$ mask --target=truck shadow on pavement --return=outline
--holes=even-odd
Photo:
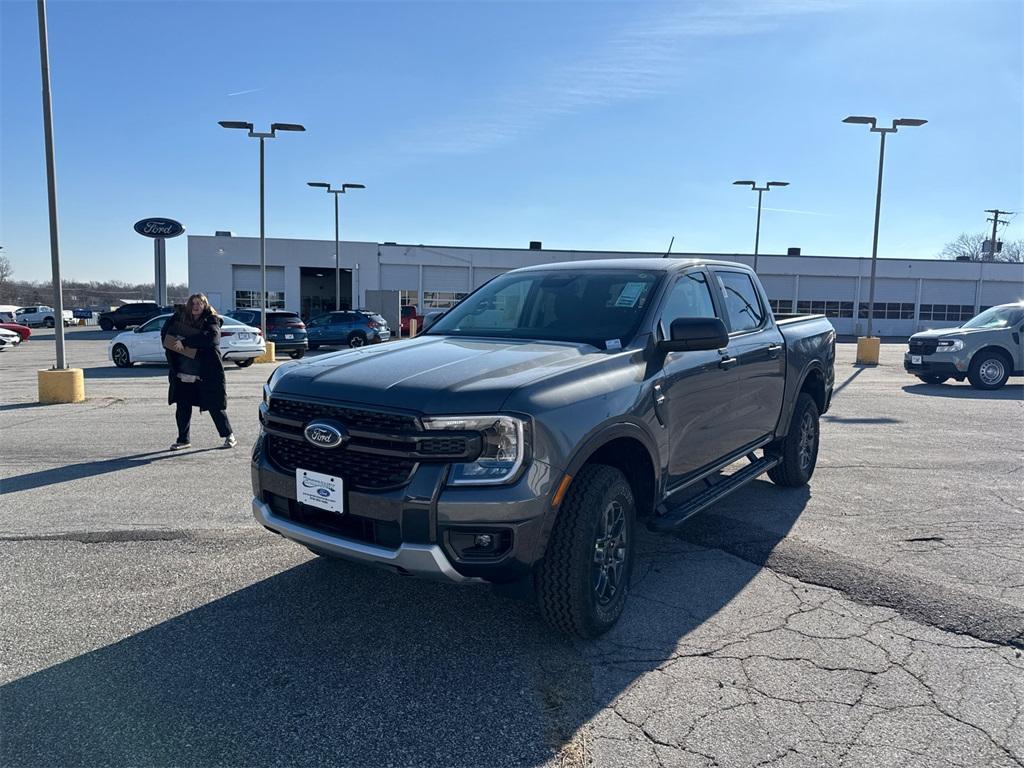
[[[2,765],[206,765],[473,766],[536,766],[552,760],[561,766],[580,728],[614,702],[637,678],[663,666],[687,646],[729,641],[735,629],[718,613],[760,573],[759,565],[673,537],[639,535],[639,559],[633,593],[622,621],[606,636],[594,642],[571,641],[549,631],[529,603],[495,596],[491,591],[412,580],[360,566],[316,557],[124,639],[0,687],[5,736],[0,747]],[[760,482],[734,494],[728,505],[733,515],[761,516],[767,503],[775,523],[795,521],[809,499],[807,491],[767,490]],[[292,556],[280,539],[256,537],[248,544],[275,562]],[[669,696],[686,698],[692,691],[682,679]],[[769,551],[773,542],[760,540],[757,551]],[[230,567],[212,560],[204,568]]]
[[[909,394],[951,398],[1001,400],[1019,400],[1024,399],[1024,384],[1008,384],[997,390],[980,390],[964,384],[946,384],[936,385],[922,384],[907,385],[902,387],[903,391]]]

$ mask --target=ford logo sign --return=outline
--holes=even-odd
[[[182,224],[174,220],[165,218],[150,218],[138,221],[134,224],[134,228],[137,233],[141,235],[153,238],[169,238],[178,236],[184,233],[185,230]]]
[[[305,439],[312,444],[322,448],[336,448],[348,441],[349,435],[343,426],[332,422],[324,421],[314,421],[306,425],[304,432]]]

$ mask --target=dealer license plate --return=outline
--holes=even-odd
[[[252,334],[247,332],[240,332],[238,335],[239,340],[248,341],[252,339]]]
[[[342,478],[322,473],[296,468],[296,496],[298,501],[303,504],[343,515],[343,482]]]
[[[294,334],[284,334],[284,338],[287,340],[295,339],[294,338]]]
[[[911,355],[911,364],[918,365],[922,364],[922,356],[918,355]]]

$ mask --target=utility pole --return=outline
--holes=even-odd
[[[997,243],[997,227],[1001,224],[1007,224],[1010,222],[1001,220],[1000,216],[1006,216],[1013,215],[1013,212],[998,210],[1000,209],[988,209],[984,212],[993,214],[992,218],[988,218],[987,221],[992,222],[992,233],[990,250],[991,260],[995,260],[996,254],[998,250]],[[983,247],[982,256],[982,260],[985,260],[984,251]]]

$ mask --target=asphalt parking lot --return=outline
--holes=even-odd
[[[166,370],[156,365],[117,370],[105,359],[107,333],[71,328],[67,342],[70,364],[86,369],[86,404],[36,405],[36,371],[53,363],[52,333],[38,332],[22,348],[0,353],[0,563],[0,764],[7,766],[627,766],[1024,766],[1024,386],[1018,378],[998,392],[978,392],[965,384],[925,385],[902,372],[902,346],[884,344],[880,367],[856,367],[853,345],[840,345],[834,406],[823,420],[819,464],[809,489],[783,489],[758,480],[670,536],[642,535],[642,559],[625,617],[613,631],[597,642],[575,642],[550,633],[529,604],[476,589],[427,583],[344,563],[323,560],[255,525],[249,511],[248,447],[257,435],[256,409],[270,365],[227,369],[229,412],[240,446],[225,452],[207,415],[195,417],[190,451],[168,453],[175,434],[172,408],[166,404]]]

